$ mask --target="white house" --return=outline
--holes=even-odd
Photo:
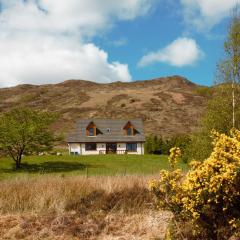
[[[111,153],[120,154],[144,154],[144,145],[145,139],[143,131],[143,125],[142,120],[138,119],[127,120],[113,119],[85,119],[77,122],[75,130],[68,136],[67,140],[69,148],[69,154],[79,155],[102,154],[107,154]]]

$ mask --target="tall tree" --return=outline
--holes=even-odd
[[[49,126],[55,119],[57,115],[50,114],[46,112],[42,112],[36,111],[26,108],[17,108],[19,109],[14,109],[0,116],[0,150],[4,152],[10,156],[15,162],[17,170],[20,167],[23,154],[30,154],[46,150],[50,150],[53,146],[54,141],[58,139],[54,137],[54,133],[50,130]]]
[[[224,45],[225,54],[225,58],[220,63],[218,67],[220,79],[217,79],[224,83],[231,83],[232,89],[231,88],[232,96],[232,126],[236,128],[236,91],[238,90],[240,82],[240,13],[238,5],[234,10],[233,12],[233,16],[230,24],[227,38]]]
[[[237,7],[234,11],[233,16],[229,25],[228,35],[224,44],[224,57],[217,66],[217,77],[216,82],[217,84],[214,88],[213,95],[209,102],[202,120],[199,132],[193,135],[190,143],[187,148],[184,158],[191,160],[194,158],[200,160],[207,158],[212,150],[211,138],[210,137],[212,128],[222,133],[228,133],[232,127],[240,128],[240,88],[240,23],[240,17],[239,10]]]

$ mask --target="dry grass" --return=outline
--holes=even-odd
[[[151,177],[130,176],[120,177],[90,177],[88,178],[79,176],[73,177],[61,177],[47,176],[45,177],[36,177],[32,178],[26,177],[3,181],[0,182],[0,239],[90,239],[104,239],[108,240],[113,239],[160,239],[164,236],[166,228],[171,217],[168,212],[160,212],[155,210],[153,199],[147,188],[147,182]]]
[[[99,217],[84,217],[75,213],[70,212],[58,216],[53,214],[45,215],[28,214],[20,215],[6,215],[0,217],[0,239],[4,240],[11,239],[16,239],[35,240],[39,239],[52,240],[71,240],[84,239],[88,240],[92,239],[105,240],[151,240],[164,239],[165,234],[168,223],[171,216],[168,212],[145,212],[141,214],[136,214],[128,215],[121,213],[116,214],[110,213],[108,215]]]
[[[77,204],[80,200],[92,198],[102,199],[111,196],[114,200],[117,196],[120,200],[122,197],[131,198],[129,197],[135,198],[139,203],[141,197],[151,199],[150,194],[147,190],[147,181],[150,177],[129,176],[123,177],[92,177],[88,178],[83,176],[68,177],[48,176],[43,177],[33,177],[35,178],[25,177],[17,178],[0,182],[0,213],[31,212],[41,212],[52,211],[60,213],[66,210],[71,205]]]

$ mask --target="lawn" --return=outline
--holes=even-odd
[[[113,175],[145,175],[158,173],[160,169],[168,169],[168,157],[164,155],[104,155],[82,156],[74,156],[64,155],[62,156],[24,156],[22,162],[22,168],[16,171],[13,160],[10,158],[0,158],[0,179],[9,178],[24,175],[48,174],[61,175],[83,175],[87,176],[106,175],[112,176]],[[187,170],[187,165],[179,162],[178,167],[184,170]]]

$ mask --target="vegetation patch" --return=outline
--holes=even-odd
[[[171,234],[178,239],[184,238],[191,239],[227,239],[234,234],[239,237],[240,218],[239,203],[240,199],[239,194],[239,182],[240,176],[239,172],[240,166],[240,131],[233,129],[230,136],[213,131],[213,150],[209,158],[202,162],[195,161],[191,162],[191,168],[185,177],[180,169],[175,169],[176,163],[180,155],[180,148],[173,148],[169,157],[170,167],[170,171],[162,170],[160,174],[160,179],[151,181],[150,186],[157,199],[159,207],[165,209],[169,210],[174,213],[174,227]],[[182,222],[188,223],[191,227],[188,232],[183,232],[179,226],[182,225]]]

